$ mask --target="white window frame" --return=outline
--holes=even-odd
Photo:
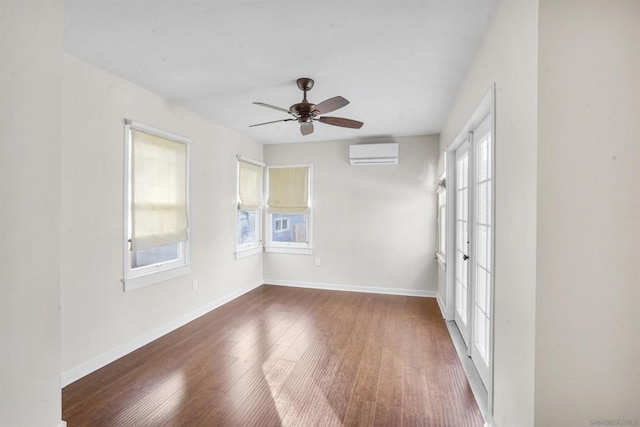
[[[235,207],[236,228],[235,239],[236,250],[235,253],[236,259],[240,259],[261,253],[263,253],[262,225],[263,221],[263,206],[254,211],[256,218],[255,242],[250,244],[239,245],[237,233],[238,225],[238,213],[241,211],[238,209],[239,197],[239,185],[240,163],[241,161],[262,167],[263,183],[264,183],[265,164],[239,155],[236,156],[237,161],[236,180],[236,193],[237,197]],[[264,202],[264,186],[263,184],[263,204]]]
[[[131,246],[130,237],[132,233],[131,226],[131,198],[132,186],[131,179],[132,157],[132,129],[138,130],[177,142],[185,144],[187,148],[187,162],[186,175],[187,193],[187,212],[188,224],[190,224],[190,151],[192,140],[188,138],[125,118],[124,195],[124,204],[123,273],[123,279],[124,291],[130,291],[183,275],[191,274],[190,255],[190,232],[188,227],[186,241],[177,243],[178,247],[178,259],[136,268],[131,268]]]
[[[267,212],[265,220],[265,228],[266,240],[265,252],[272,253],[281,253],[307,255],[313,255],[313,248],[312,244],[313,240],[313,208],[312,204],[313,198],[313,164],[293,164],[289,165],[267,165],[265,168],[265,187],[266,191],[265,198],[265,204],[268,200],[269,178],[269,169],[274,168],[284,168],[309,167],[309,211],[307,214],[307,243],[281,242],[274,242],[272,239],[272,213]]]
[[[277,233],[280,232],[288,231],[289,229],[289,218],[281,218],[275,220],[276,228],[274,231]],[[282,223],[281,224],[280,229],[278,229],[278,222]],[[286,226],[282,226],[282,224],[286,224]]]
[[[445,170],[439,180],[439,184],[437,192],[437,237],[436,256],[439,263],[444,267],[446,267],[446,237],[447,232],[442,233],[442,220],[446,225],[447,216],[446,189]]]

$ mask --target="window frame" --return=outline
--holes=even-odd
[[[443,231],[443,220],[446,226],[447,212],[447,202],[446,198],[447,194],[446,189],[446,180],[445,178],[446,172],[443,172],[438,182],[437,197],[437,210],[436,255],[438,261],[444,268],[446,265],[446,243],[447,233],[446,228]]]
[[[265,166],[265,187],[264,202],[267,209],[265,217],[265,252],[270,253],[283,253],[290,254],[313,255],[313,187],[313,164],[308,163],[306,164],[268,165]],[[269,182],[269,169],[274,168],[295,168],[298,167],[304,167],[309,168],[308,190],[309,198],[308,202],[309,212],[304,214],[307,215],[307,243],[283,242],[274,242],[272,238],[273,237],[272,222],[272,213],[268,212]]]
[[[125,118],[124,123],[125,138],[124,157],[124,208],[123,217],[124,221],[123,250],[123,291],[130,291],[183,275],[191,274],[190,253],[190,155],[192,140],[183,136]],[[131,267],[131,235],[132,231],[131,212],[132,207],[131,198],[133,189],[132,184],[132,129],[144,132],[179,143],[186,144],[186,195],[187,217],[187,240],[183,242],[178,242],[178,258],[172,260],[135,268]]]
[[[276,226],[274,231],[277,233],[280,232],[289,231],[289,218],[278,218],[280,219],[275,219]],[[280,228],[278,228],[278,222],[282,223],[281,224]],[[286,226],[281,225],[286,223]]]
[[[265,202],[264,191],[265,164],[239,155],[236,155],[236,198],[235,211],[236,233],[234,234],[235,240],[235,253],[236,259],[239,259],[258,254],[263,252],[263,240],[262,235],[263,225],[263,207]],[[246,162],[261,167],[263,183],[262,190],[262,204],[257,210],[243,210],[241,211],[255,212],[255,240],[253,243],[240,245],[238,242],[238,225],[239,218],[240,188],[240,162]]]

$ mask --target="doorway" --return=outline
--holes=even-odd
[[[448,216],[450,243],[447,262],[447,285],[452,297],[451,311],[447,313],[447,319],[452,320],[460,334],[466,352],[482,384],[487,402],[487,412],[491,415],[493,359],[493,324],[494,220],[494,92],[491,90],[447,150],[447,182],[453,187],[446,205],[454,207]]]

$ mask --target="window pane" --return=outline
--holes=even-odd
[[[446,251],[446,208],[444,205],[440,207],[439,237],[438,241],[439,243],[439,252],[444,255]]]
[[[307,230],[307,223],[308,215],[303,213],[301,214],[272,214],[271,218],[272,241],[275,242],[300,243],[308,243]]]
[[[134,251],[131,254],[131,268],[137,268],[160,263],[176,260],[179,258],[179,243],[172,244]]]
[[[237,244],[240,245],[245,245],[252,244],[256,243],[256,211],[249,211],[239,210],[238,213],[238,218],[237,225],[238,223]]]

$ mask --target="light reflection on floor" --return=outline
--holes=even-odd
[[[125,410],[119,413],[115,421],[115,425],[136,425],[144,420],[157,419],[161,419],[170,415],[180,408],[185,394],[185,381],[183,371],[177,370],[160,381],[135,402],[128,404]]]

